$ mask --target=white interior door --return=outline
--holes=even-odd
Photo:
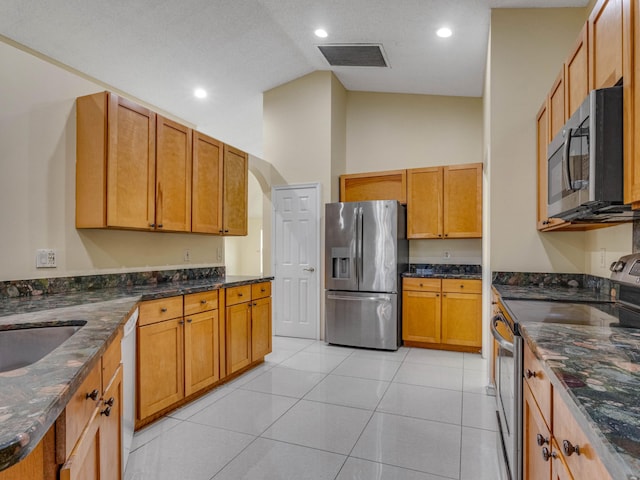
[[[320,275],[320,184],[311,185],[293,185],[273,188],[272,196],[273,208],[273,230],[274,293],[274,335],[319,339],[320,295],[319,283]]]

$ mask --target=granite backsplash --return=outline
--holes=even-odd
[[[482,269],[481,265],[453,264],[426,264],[418,263],[418,264],[409,264],[409,273],[414,273],[424,275],[432,275],[436,276],[441,275],[482,275]]]
[[[586,274],[541,273],[537,272],[493,272],[492,277],[492,284],[497,285],[549,287],[564,287],[586,289],[591,289],[607,295],[611,294],[611,290],[617,286],[610,279]]]
[[[0,298],[11,298],[88,291],[110,288],[138,286],[145,285],[157,285],[194,280],[225,277],[225,266],[185,269],[157,270],[151,271],[79,276],[46,278],[27,280],[0,281]]]

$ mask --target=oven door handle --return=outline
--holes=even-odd
[[[514,349],[514,344],[503,337],[497,329],[497,324],[501,323],[505,324],[509,329],[510,327],[501,315],[497,315],[492,318],[492,320],[490,324],[491,332],[494,338],[498,343],[501,347],[510,352],[513,353]]]

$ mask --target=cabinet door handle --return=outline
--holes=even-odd
[[[167,308],[165,307],[163,307],[160,309],[161,313],[165,313],[167,312]]]
[[[158,228],[163,228],[163,224],[158,224]]]
[[[238,293],[238,297],[242,297],[243,295],[243,293]]]
[[[156,224],[155,223],[151,223],[150,222],[149,227],[154,228],[156,227]]]
[[[529,378],[533,378],[537,377],[537,373],[528,369],[526,371],[526,377]]]
[[[557,454],[555,451],[551,452],[547,447],[543,447],[542,451],[542,455],[545,462],[548,461],[549,461],[550,458],[554,458],[554,460],[557,456]]]
[[[184,323],[184,320],[180,320],[178,323],[180,324],[178,325],[184,325],[185,321]]]
[[[538,433],[536,437],[536,439],[538,446],[542,446],[546,444],[549,444],[549,439],[543,436],[542,434]]]
[[[447,233],[443,236],[448,237],[448,233]]]
[[[98,397],[99,393],[99,389],[95,389],[90,392],[91,393],[86,393],[85,399],[90,399],[95,401]]]
[[[101,411],[100,414],[109,417],[111,412],[111,406],[108,406],[108,407]]]
[[[206,299],[202,299],[200,303],[204,305],[205,303],[206,305],[207,301]]]
[[[261,292],[263,293],[267,290],[265,288],[261,288]]]
[[[190,317],[188,320],[187,318],[187,323],[192,323],[192,319]]]
[[[441,295],[437,294],[434,296],[438,297]]]
[[[115,402],[115,398],[114,397],[110,397],[106,402],[105,400],[105,405],[109,406],[113,406]]]
[[[460,287],[462,290],[464,287],[464,285],[461,284]]]

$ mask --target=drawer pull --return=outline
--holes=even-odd
[[[460,288],[463,289],[464,287],[464,285],[460,285]]]
[[[546,444],[549,444],[549,439],[544,437],[542,434],[537,434],[536,439],[538,446],[542,446]]]
[[[95,401],[98,397],[99,393],[99,390],[95,389],[88,393],[87,392],[85,399],[90,399]]]
[[[261,288],[261,292],[263,293],[267,290],[265,288]]]
[[[100,414],[109,417],[111,412],[111,406],[108,406],[108,407],[101,411]]]
[[[244,294],[240,292],[239,294],[238,292],[238,297],[242,297],[243,295]]]
[[[167,308],[166,307],[162,307],[161,309],[161,313],[165,313],[167,312]]]
[[[529,378],[533,378],[537,377],[537,373],[528,369],[526,371],[526,377]]]
[[[564,439],[563,444],[563,450],[566,456],[571,456],[574,452],[576,455],[580,455],[580,449],[579,445],[575,445],[575,446],[569,441]]]
[[[205,303],[206,305],[207,301],[206,299],[202,299],[200,303],[204,305]]]
[[[422,287],[423,287],[423,283],[420,283],[419,286]]]

